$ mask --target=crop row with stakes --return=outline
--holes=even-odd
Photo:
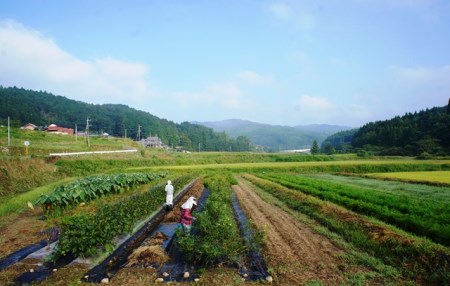
[[[33,202],[33,205],[42,205],[45,210],[51,210],[69,207],[84,202],[94,200],[104,195],[114,193],[120,193],[127,191],[135,186],[148,183],[154,180],[164,177],[169,173],[165,172],[159,173],[124,173],[108,175],[94,176],[90,176],[76,181],[70,184],[59,186],[49,195],[42,195]]]
[[[93,213],[91,212],[80,213],[66,218],[60,224],[61,233],[60,238],[53,254],[52,255],[53,259],[70,254],[85,257],[94,255],[105,249],[109,252],[113,251],[112,239],[120,235],[132,232],[134,226],[141,220],[147,217],[161,207],[165,200],[164,184],[160,184],[139,195],[135,194],[130,196],[126,199],[110,205],[105,205]],[[175,189],[180,189],[193,178],[186,174],[185,176],[174,179],[173,182]]]
[[[197,265],[205,266],[209,266],[221,263],[231,263],[245,252],[242,239],[240,237],[239,230],[232,209],[232,197],[230,184],[224,176],[216,175],[205,179],[205,186],[212,192],[202,211],[198,213],[194,213],[197,219],[193,224],[192,235],[183,235],[181,231],[177,233],[177,243],[188,261]]]
[[[430,282],[434,285],[446,285],[448,281],[448,274],[450,270],[450,252],[447,247],[431,242],[430,240],[411,235],[381,222],[353,212],[335,204],[287,187],[273,181],[247,174],[242,176],[256,186],[269,193],[286,204],[290,208],[305,214],[337,234],[356,247],[362,250],[373,254],[383,261],[399,268],[406,277],[420,278]]]
[[[353,186],[342,183],[339,183],[296,175],[281,174],[279,173],[269,175],[264,177],[288,187],[319,198],[325,200],[338,204],[358,213],[374,217],[405,230],[421,236],[425,236],[436,242],[449,246],[450,244],[450,214],[449,210],[450,206],[449,202],[430,201],[423,198],[383,193],[375,189]]]

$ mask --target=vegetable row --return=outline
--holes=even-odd
[[[70,254],[86,257],[94,255],[105,250],[111,252],[113,249],[112,241],[115,237],[132,232],[134,226],[141,220],[147,217],[163,205],[165,200],[164,183],[151,188],[145,193],[132,195],[125,199],[114,204],[106,205],[100,208],[95,212],[80,213],[63,219],[60,225],[61,233],[59,241],[52,258],[56,258]],[[188,175],[172,180],[175,189],[179,190],[193,178]]]
[[[450,270],[450,252],[448,248],[425,239],[408,234],[377,221],[355,213],[337,205],[314,196],[303,193],[303,189],[299,191],[282,185],[273,181],[247,174],[243,177],[253,184],[281,201],[294,210],[306,214],[330,230],[336,233],[356,247],[362,250],[373,254],[385,262],[399,268],[406,276],[415,277],[423,277],[424,281],[437,285],[448,280],[448,274]]]
[[[384,193],[375,189],[358,187],[345,184],[332,182],[313,178],[309,178],[296,175],[280,174],[261,176],[290,188],[295,189],[307,194],[338,204],[358,213],[375,217],[385,222],[421,236],[425,236],[436,242],[449,246],[450,244],[450,213],[448,210],[450,206],[449,202],[441,202],[429,201],[411,197]]]
[[[159,173],[124,173],[108,175],[94,176],[90,176],[76,181],[70,184],[63,185],[56,187],[52,193],[48,195],[43,194],[36,199],[33,203],[33,205],[42,205],[47,210],[62,208],[79,204],[79,203],[91,201],[107,194],[116,193],[121,193],[130,189],[137,185],[146,184],[152,181],[166,176],[168,172],[163,172]]]
[[[205,179],[205,184],[211,193],[202,211],[198,213],[193,212],[196,218],[193,224],[191,235],[183,235],[181,231],[177,233],[177,243],[188,261],[197,265],[208,266],[214,265],[220,263],[232,263],[245,252],[245,247],[239,233],[239,230],[232,209],[232,196],[230,184],[224,176],[218,175]]]

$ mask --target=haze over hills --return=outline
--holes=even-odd
[[[230,120],[201,122],[193,121],[192,123],[211,128],[217,132],[224,132],[235,139],[240,136],[244,136],[248,138],[256,145],[263,146],[275,150],[281,150],[298,149],[310,147],[315,139],[319,144],[331,135],[341,131],[352,129],[354,127],[322,124],[300,125],[292,127],[266,124],[254,122],[246,120],[234,119],[228,119]]]

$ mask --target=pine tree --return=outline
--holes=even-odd
[[[311,154],[318,154],[320,152],[318,144],[316,140],[314,140],[312,144],[311,150]]]

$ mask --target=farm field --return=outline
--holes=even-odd
[[[34,211],[25,206],[14,211],[3,205],[11,201],[3,198],[1,207],[9,209],[3,213],[0,228],[1,244],[0,259],[30,244],[48,238],[47,228],[56,227],[60,229],[58,255],[63,257],[68,253],[90,257],[99,265],[108,254],[104,250],[114,253],[118,249],[108,240],[126,232],[136,236],[147,220],[157,219],[156,225],[176,224],[179,216],[178,206],[190,195],[200,197],[207,188],[211,194],[205,199],[204,210],[194,214],[199,219],[192,224],[195,235],[179,240],[193,275],[199,279],[194,285],[242,285],[255,283],[241,273],[245,269],[250,270],[248,253],[256,251],[264,258],[266,267],[260,279],[265,280],[270,276],[272,285],[444,285],[449,278],[450,252],[448,243],[450,235],[448,211],[450,204],[450,188],[446,185],[426,185],[402,181],[390,181],[366,176],[374,174],[391,174],[397,170],[411,174],[417,171],[427,174],[448,174],[449,160],[418,161],[407,159],[394,159],[356,160],[349,158],[326,160],[302,157],[303,162],[285,162],[286,157],[281,154],[277,163],[276,155],[266,156],[254,154],[256,163],[251,163],[251,154],[242,162],[236,162],[237,154],[217,154],[183,157],[185,161],[179,165],[152,164],[144,157],[141,162],[121,164],[127,158],[108,156],[108,165],[97,158],[93,160],[66,159],[56,163],[70,180],[66,181],[59,177],[60,184],[47,189],[45,198],[33,190],[23,194],[34,203]],[[170,258],[170,254],[159,251],[138,258],[135,267],[119,267],[109,279],[110,285],[162,285],[156,280],[162,277],[159,271]],[[142,183],[129,179],[131,186],[99,188],[103,195],[91,195],[88,200],[79,190],[70,196],[55,195],[63,201],[63,206],[48,209],[52,191],[94,175],[107,178],[113,174],[137,176]],[[38,285],[91,285],[82,279],[89,270],[85,264],[61,266]],[[42,262],[28,258],[0,270],[0,284],[7,285]],[[189,182],[197,178],[197,182],[182,193],[172,212],[165,212],[163,184],[169,178],[178,182],[176,189],[180,190]],[[255,244],[242,236],[232,211],[230,194],[234,194],[251,223]],[[95,236],[107,239],[103,243],[99,240],[90,247],[83,242],[83,249],[72,241],[92,240],[88,237],[74,238],[80,230],[85,233],[90,220],[103,222],[88,228]],[[133,244],[132,250],[149,249],[150,234],[146,234]],[[163,238],[150,249],[161,249]],[[92,179],[84,184],[95,186],[101,185]],[[96,171],[87,176],[83,173],[82,168]],[[180,279],[178,285],[190,285],[193,283]],[[122,228],[117,228],[123,217],[127,217]],[[175,157],[180,155],[159,154],[155,156]],[[158,262],[158,267],[150,266],[152,259]],[[141,180],[141,172],[151,179]],[[104,243],[103,252],[97,246]],[[40,188],[53,183],[45,182]],[[209,161],[216,156],[215,164]]]
[[[418,182],[431,183],[435,183],[439,184],[440,183],[450,185],[450,171],[435,171],[431,172],[401,172],[387,173],[389,174],[383,173],[378,173],[370,174],[369,176],[377,178],[397,180],[408,181]]]

